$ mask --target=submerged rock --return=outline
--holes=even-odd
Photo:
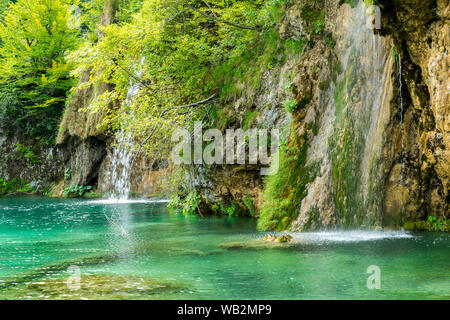
[[[141,298],[150,299],[148,298],[163,299],[169,297],[169,295],[182,291],[184,287],[182,285],[158,280],[141,277],[110,275],[83,275],[80,279],[78,288],[69,288],[67,282],[68,278],[52,279],[47,279],[28,283],[24,289],[28,295],[35,299],[97,299],[137,299]],[[20,295],[20,290],[15,291]]]
[[[278,237],[276,241],[282,243],[291,242],[293,238],[291,237],[293,236],[287,235],[280,235],[282,236]]]
[[[282,243],[291,242],[293,238],[289,235],[288,234],[282,235],[278,237],[274,234],[268,234],[262,239],[265,241],[269,241]]]
[[[280,248],[289,248],[297,244],[292,241],[292,236],[288,235],[282,235],[278,237],[274,234],[267,234],[264,238],[260,239],[251,240],[225,243],[220,244],[219,247],[226,249],[231,249],[254,250],[269,249]]]
[[[267,234],[263,239],[263,240],[268,241],[276,241],[277,238],[276,235],[272,234]]]

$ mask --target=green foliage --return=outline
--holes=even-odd
[[[67,181],[71,179],[72,171],[70,168],[68,168],[65,170],[64,179]]]
[[[297,101],[295,100],[288,100],[283,103],[284,109],[285,107],[286,112],[292,112],[297,109],[297,108],[299,105]]]
[[[159,154],[162,158],[170,152],[169,140],[174,128],[181,126],[187,127],[195,118],[206,115],[223,126],[234,116],[206,104],[198,108],[183,109],[178,106],[200,101],[218,92],[224,101],[238,93],[243,83],[248,83],[253,88],[257,87],[263,71],[283,62],[286,55],[299,51],[305,42],[295,39],[281,40],[275,27],[283,13],[284,0],[251,0],[232,1],[220,0],[198,1],[178,1],[156,0],[142,2],[129,0],[120,2],[115,24],[103,28],[101,41],[88,41],[68,55],[68,59],[77,66],[72,75],[79,77],[87,70],[91,71],[91,78],[78,88],[85,88],[100,84],[110,84],[114,91],[107,91],[95,99],[84,111],[92,112],[107,111],[102,126],[114,132],[120,128],[129,131],[139,144],[151,133],[151,139],[146,139],[142,147],[147,154]],[[124,105],[131,80],[141,83],[140,92]],[[224,21],[255,28],[251,30],[230,25]],[[208,14],[209,18],[187,6]],[[122,105],[122,108],[110,108],[111,105]]]
[[[4,19],[4,14],[8,6],[9,2],[9,0],[0,0],[0,21],[1,23]]]
[[[221,205],[221,211],[229,216],[237,216],[239,212],[237,204],[233,201],[232,200],[229,206],[223,205]]]
[[[252,197],[248,195],[246,195],[243,199],[244,204],[245,204],[249,211],[250,215],[254,217],[258,216],[258,211],[255,206]]]
[[[201,196],[194,191],[190,191],[187,195],[183,196],[182,194],[176,193],[172,195],[169,203],[168,207],[172,209],[181,209],[184,216],[194,215],[201,201]]]
[[[35,191],[34,190],[34,188],[30,187],[30,185],[25,182],[19,180],[15,178],[8,180],[2,177],[0,177],[0,195],[6,195],[10,194],[23,192],[27,193]]]
[[[302,6],[301,11],[301,16],[302,20],[306,23],[306,27],[311,34],[322,34],[324,29],[325,23],[324,18],[325,20],[325,11],[320,3],[318,3],[322,1],[316,1],[312,2],[307,2]]]
[[[437,218],[433,216],[429,216],[426,221],[422,220],[416,221],[408,221],[404,223],[403,228],[409,231],[423,231],[446,232],[450,231],[450,224],[448,218],[444,217]]]
[[[67,197],[83,197],[86,192],[92,190],[92,186],[88,186],[72,185],[73,186],[66,187],[63,192],[63,195]]]
[[[65,62],[64,55],[67,51],[77,46],[79,30],[68,28],[69,14],[67,10],[69,2],[61,0],[19,0],[10,3],[4,14],[4,21],[0,25],[0,117],[6,127],[18,129],[20,133],[28,136],[41,137],[43,143],[51,144],[54,137],[63,106],[67,91],[72,87],[73,82],[69,75],[70,65]]]
[[[31,165],[39,163],[40,161],[39,157],[35,154],[31,148],[27,146],[23,146],[22,144],[18,143],[16,143],[16,150],[20,155],[21,157],[27,161],[27,163]]]
[[[446,218],[445,217],[437,218],[433,216],[429,216],[427,222],[429,230],[434,231],[448,231],[448,223]]]

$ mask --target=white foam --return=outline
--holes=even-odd
[[[290,233],[294,240],[294,241],[309,242],[325,243],[336,242],[340,243],[347,242],[357,242],[374,241],[388,239],[395,239],[414,238],[410,233],[403,231],[374,231],[356,230],[354,231],[334,231],[314,232],[294,233]]]
[[[83,202],[85,204],[126,204],[145,203],[167,203],[170,201],[166,199],[116,199],[112,198],[110,199],[104,199],[94,200]]]

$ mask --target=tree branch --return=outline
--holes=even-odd
[[[190,108],[204,104],[212,100],[216,97],[216,94],[214,94],[208,98],[198,102],[186,105],[178,106],[162,110],[158,117],[159,118],[163,117],[168,111],[176,109],[189,108]],[[155,126],[148,136],[146,137],[140,145],[131,162],[132,166],[136,158],[140,153],[141,152],[143,147],[150,139],[155,133],[159,126]],[[180,115],[186,114],[192,111],[190,111],[190,110],[177,114]]]
[[[223,19],[214,17],[206,13],[195,8],[189,6],[188,8],[195,11],[200,14],[211,19],[221,22],[225,24],[239,28],[251,30],[259,30],[259,27],[254,27],[239,25],[228,21]]]
[[[212,100],[216,97],[216,96],[215,92],[213,95],[206,99],[191,104],[178,106],[171,108],[172,109],[190,108],[193,107],[204,104]]]
[[[117,61],[113,60],[113,63],[118,67],[121,69],[126,73],[132,78],[140,84],[145,86],[151,93],[154,98],[161,104],[161,102],[155,93],[155,90],[149,86],[141,79],[132,72],[128,70],[119,64]]]
[[[213,9],[210,4],[206,1],[203,0],[203,1],[208,7],[214,16],[215,17],[217,18],[217,16],[213,10]]]
[[[221,22],[228,25],[239,28],[243,29],[259,31],[260,27],[258,26],[254,27],[241,25],[233,23],[229,21],[222,19],[218,17],[212,16],[200,10],[190,6],[188,6],[188,7],[174,16],[168,19],[166,22],[167,23],[173,20],[177,17],[189,10],[192,10],[210,19]]]
[[[186,12],[187,11],[191,9],[189,8],[187,8],[178,13],[174,16],[166,20],[166,23],[168,23],[175,19],[179,16]]]

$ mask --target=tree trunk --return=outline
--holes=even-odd
[[[118,0],[106,0],[104,6],[101,19],[100,24],[98,28],[98,38],[101,39],[103,35],[102,30],[101,32],[102,27],[105,27],[113,23],[116,13],[118,4]]]

